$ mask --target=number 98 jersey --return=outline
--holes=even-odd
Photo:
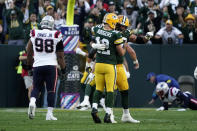
[[[32,30],[30,33],[31,41],[33,45],[34,57],[34,62],[33,67],[35,67],[47,65],[57,65],[56,47],[59,41],[60,42],[62,38],[62,36],[61,32],[54,30],[42,29],[44,30]]]

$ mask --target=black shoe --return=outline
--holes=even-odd
[[[93,119],[95,123],[101,123],[101,121],[98,115],[98,110],[94,108],[93,107],[91,114]]]
[[[110,118],[110,114],[107,114],[106,112],[104,119],[104,123],[112,123]]]

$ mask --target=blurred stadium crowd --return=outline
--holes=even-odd
[[[89,44],[90,40],[90,28],[95,25],[102,23],[103,16],[108,12],[115,13],[118,15],[122,14],[128,17],[130,21],[129,29],[131,29],[134,34],[139,35],[143,35],[149,32],[154,32],[154,37],[147,43],[152,44],[193,44],[197,43],[197,26],[196,22],[197,12],[197,0],[77,0],[74,9],[74,24],[78,24],[80,28],[80,40],[84,45]],[[26,45],[29,38],[29,33],[31,29],[36,29],[40,28],[40,22],[43,17],[47,14],[53,16],[55,20],[55,29],[59,30],[61,26],[66,24],[66,11],[68,0],[0,0],[0,43],[3,44]]]

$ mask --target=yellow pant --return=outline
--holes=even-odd
[[[102,63],[96,63],[95,68],[95,76],[96,86],[96,90],[98,90],[102,92],[103,92],[105,87],[106,87],[106,91],[109,92],[113,92],[114,90],[116,79],[116,66],[114,65]]]
[[[89,73],[85,71],[83,74],[83,78],[82,76],[80,83],[81,82],[83,85],[86,80],[88,75],[88,74]]]
[[[116,64],[117,72],[117,77],[116,84],[119,90],[122,91],[130,89],[129,88],[129,87],[126,74],[124,69],[123,64],[118,64],[117,66]]]

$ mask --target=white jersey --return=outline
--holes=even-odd
[[[178,44],[177,39],[178,39],[178,35],[182,34],[182,32],[178,29],[176,27],[172,27],[172,30],[171,31],[167,31],[166,28],[167,27],[164,27],[162,28],[155,34],[161,36],[162,38],[162,43],[165,44]]]
[[[177,94],[180,90],[174,87],[173,87],[169,88],[169,89],[167,97],[164,98],[164,101],[169,102],[174,102],[172,101],[176,100],[177,97],[176,96]]]
[[[34,56],[34,60],[33,67],[35,67],[47,65],[57,65],[56,47],[57,43],[62,39],[62,35],[59,31],[44,29],[42,30],[32,30],[30,34],[31,38],[31,41],[33,45]]]

